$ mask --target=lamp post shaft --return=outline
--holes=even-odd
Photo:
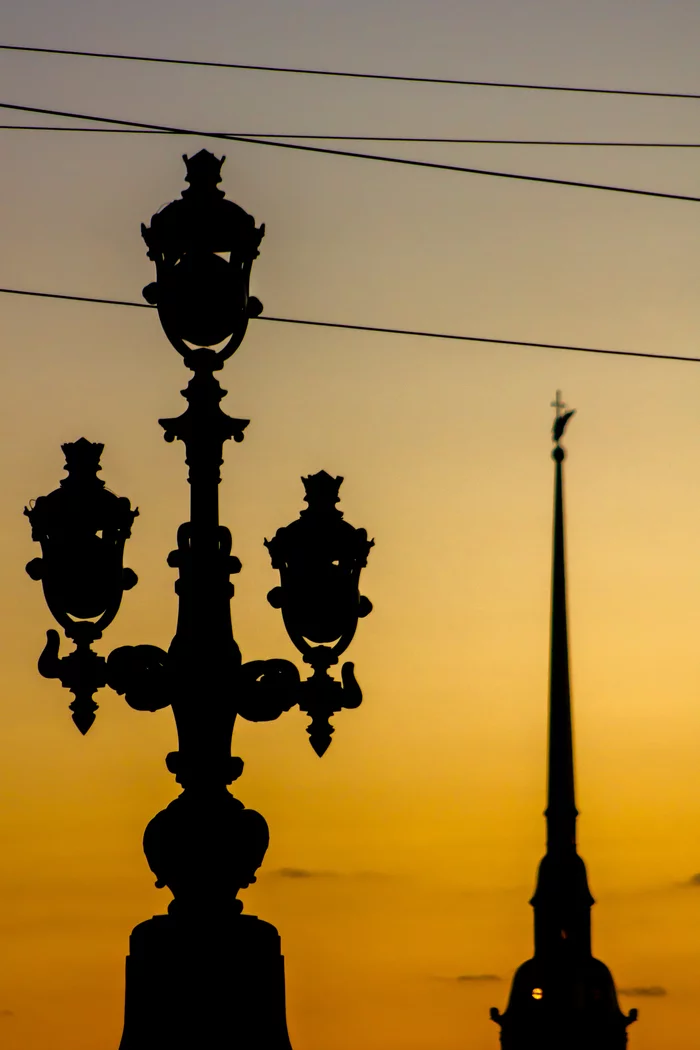
[[[242,659],[232,633],[230,602],[233,589],[228,577],[240,569],[240,563],[230,555],[231,537],[228,529],[219,524],[219,490],[224,441],[233,436],[241,441],[246,421],[230,419],[218,404],[225,394],[212,372],[213,357],[205,351],[192,354],[190,363],[196,366],[194,376],[183,394],[189,403],[185,412],[177,418],[160,420],[167,440],[181,439],[185,445],[190,491],[190,520],[178,531],[178,547],[168,559],[179,570],[178,591],[179,607],[177,630],[169,653],[177,671],[172,703],[179,736],[177,767],[171,759],[170,765],[184,785],[206,782],[230,783],[230,742],[236,715],[235,694]]]

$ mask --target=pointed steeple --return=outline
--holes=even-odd
[[[555,468],[550,649],[547,821],[547,850],[539,868],[536,892],[531,900],[535,921],[535,949],[533,958],[524,963],[516,973],[507,1010],[503,1014],[493,1008],[490,1017],[500,1025],[502,1050],[599,1050],[623,1050],[627,1043],[626,1027],[636,1019],[636,1010],[625,1016],[619,1008],[613,978],[606,966],[591,955],[590,909],[594,901],[589,891],[585,864],[577,853],[575,781],[568,634],[563,468],[566,454],[560,443],[574,410],[566,412],[558,390],[554,406],[556,413],[552,431]]]
[[[548,769],[547,828],[547,851],[559,851],[576,844],[576,819],[578,815],[575,802],[575,791],[569,660],[566,574],[563,494],[563,463],[566,454],[560,443],[573,410],[562,415],[563,404],[558,390],[555,402],[556,415],[552,433],[555,444],[552,456],[555,462],[555,486],[554,507],[550,652]]]

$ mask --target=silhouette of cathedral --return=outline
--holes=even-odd
[[[536,891],[531,901],[534,911],[534,956],[519,967],[515,975],[506,1012],[491,1008],[491,1017],[500,1027],[502,1050],[623,1050],[627,1043],[627,1026],[637,1019],[636,1009],[625,1015],[619,1007],[613,978],[608,968],[591,954],[591,907],[594,901],[589,889],[585,864],[577,852],[573,744],[569,672],[562,464],[566,454],[559,441],[573,412],[562,413],[564,406],[557,391],[553,431],[555,471],[550,672],[547,826],[547,850],[539,868]]]

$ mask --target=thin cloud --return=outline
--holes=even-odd
[[[501,980],[500,976],[492,974],[461,974],[456,977],[457,982],[496,982]]]
[[[654,985],[647,986],[624,988],[618,989],[618,994],[622,996],[633,997],[664,997],[668,994],[667,989],[661,986]]]
[[[323,878],[336,877],[340,874],[338,872],[291,867],[283,867],[269,873],[270,875],[282,878],[297,880],[302,879]]]
[[[368,879],[374,879],[386,877],[381,872],[373,871],[344,872],[331,870],[318,870],[294,867],[283,867],[267,873],[269,876],[294,880],[301,880],[323,878]]]
[[[687,883],[687,885],[695,886],[700,887],[700,873],[694,873],[690,878]]]
[[[457,974],[459,975],[437,977],[436,979],[443,981],[462,983],[497,982],[503,980],[500,976],[493,974]]]
[[[7,1019],[11,1018],[15,1016],[14,1011],[7,1009],[0,1009],[0,1019]]]

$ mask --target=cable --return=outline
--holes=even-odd
[[[163,132],[263,145],[277,148],[374,161],[428,169],[449,171],[522,181],[591,189],[641,196],[695,202],[700,202],[700,197],[595,183],[475,168],[421,160],[343,150],[258,138],[253,138],[217,132],[208,132],[163,125],[98,116],[81,113],[20,105],[0,102],[0,109],[4,109],[104,123]]]
[[[81,302],[123,306],[153,310],[156,307],[148,303],[74,295],[59,293],[43,292],[23,289],[7,288],[0,288],[0,293]]]
[[[467,342],[489,343],[499,345],[573,351],[577,352],[693,363],[700,363],[700,358],[696,357],[588,347],[575,345],[539,342],[416,330],[294,318],[279,317],[260,315],[255,320],[286,324],[290,324],[355,331]],[[0,288],[0,293],[91,303],[125,306],[152,310],[156,308],[146,303],[9,288]]]
[[[512,139],[443,137],[421,136],[399,136],[277,133],[273,132],[222,132],[221,134],[230,137],[287,139],[300,140],[364,141],[435,144],[469,144],[592,147],[677,148],[700,148],[700,142],[672,142],[575,140]],[[146,135],[189,134],[189,132],[120,128],[91,128],[85,127],[0,124],[0,130],[47,131],[113,134],[135,134]]]
[[[700,94],[676,92],[665,92],[631,89],[580,87],[560,85],[455,79],[404,75],[351,72],[325,69],[277,66],[157,57],[127,54],[0,44],[0,50],[83,57],[114,59],[128,61],[227,69],[299,74],[316,76],[446,85],[596,94],[682,99],[700,99]]]

